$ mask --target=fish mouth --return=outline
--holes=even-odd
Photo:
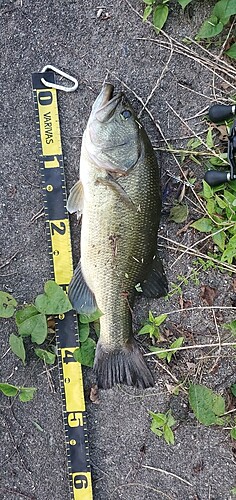
[[[114,86],[109,83],[104,83],[101,91],[94,103],[93,108],[93,113],[97,120],[101,122],[105,122],[109,120],[113,115],[115,111],[117,106],[121,102],[123,95],[122,91],[114,95]]]

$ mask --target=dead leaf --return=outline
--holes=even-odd
[[[233,286],[233,290],[236,294],[236,277],[234,278],[233,279],[233,284],[232,282]]]
[[[216,289],[207,285],[203,285],[201,286],[200,297],[201,297],[203,302],[208,305],[211,306],[213,305],[216,294]]]
[[[95,383],[94,385],[92,385],[90,392],[90,396],[89,396],[92,403],[97,404],[101,403],[100,402],[98,392],[99,394],[98,387]]]
[[[228,134],[226,125],[219,125],[213,124],[213,128],[217,130],[219,133],[219,139],[222,141],[226,142],[228,139]]]

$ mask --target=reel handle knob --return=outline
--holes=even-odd
[[[204,180],[212,187],[218,186],[219,185],[230,180],[230,172],[226,172],[210,170],[208,171],[207,171],[204,177]]]
[[[231,106],[232,105],[226,105],[216,104],[212,106],[211,106],[209,110],[208,115],[211,121],[217,123],[228,119],[232,117],[235,113],[235,105]]]

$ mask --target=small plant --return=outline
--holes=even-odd
[[[174,444],[175,438],[174,439],[174,434],[171,428],[172,427],[174,426],[176,422],[173,417],[171,413],[171,410],[169,410],[165,413],[155,413],[151,411],[149,411],[150,416],[152,417],[151,428],[152,432],[158,436],[159,437],[163,437],[167,444]]]
[[[74,351],[73,355],[76,361],[80,362],[81,364],[89,367],[93,367],[96,347],[96,343],[93,339],[89,337],[90,328],[88,323],[93,323],[95,332],[98,338],[99,336],[99,325],[98,321],[102,314],[99,310],[92,314],[93,315],[80,314],[79,319],[79,333],[80,347]]]
[[[209,18],[205,20],[196,36],[197,40],[207,39],[206,40],[214,38],[221,33],[226,25],[230,22],[231,16],[236,15],[236,5],[235,0],[221,0],[216,2]],[[154,25],[157,35],[165,24],[169,14],[169,0],[143,0],[145,7],[143,15],[143,21],[146,21],[151,15],[153,25]],[[230,57],[234,59],[236,58],[236,43],[234,43],[224,52]],[[183,11],[187,5],[191,3],[192,0],[175,0],[182,7]]]
[[[161,335],[159,327],[165,320],[167,318],[167,314],[162,314],[156,317],[154,317],[151,311],[149,311],[149,315],[148,322],[142,327],[138,333],[140,335],[145,334],[149,334],[151,340],[158,339],[159,341]]]
[[[67,296],[61,287],[51,280],[45,282],[44,293],[37,296],[35,300],[35,304],[28,304],[16,311],[17,301],[8,293],[0,291],[0,317],[5,318],[15,317],[16,326],[18,331],[18,335],[12,333],[9,338],[9,342],[11,349],[16,356],[21,359],[24,365],[26,357],[24,342],[25,337],[30,337],[32,342],[38,345],[43,344],[47,337],[48,331],[47,316],[62,314],[72,309],[72,307]],[[35,347],[34,351],[37,356],[42,359],[48,364],[53,364],[55,361],[55,353],[41,349]]]
[[[201,232],[212,234],[212,239],[222,254],[217,258],[222,262],[232,263],[236,255],[236,185],[235,180],[225,187],[223,185],[212,188],[203,180],[203,191],[199,194],[206,202],[206,207],[209,217],[205,216],[199,219],[195,222],[191,224],[192,227]]]
[[[181,347],[184,341],[184,337],[178,337],[174,342],[170,344],[169,349],[173,349],[173,351],[166,351],[165,348],[154,347],[150,347],[149,349],[156,354],[159,359],[166,359],[167,362],[170,363],[173,355],[177,352],[179,347]]]
[[[27,402],[33,399],[35,393],[37,389],[32,387],[19,387],[6,383],[0,383],[0,390],[5,396],[12,397],[18,396],[20,401],[23,402]]]

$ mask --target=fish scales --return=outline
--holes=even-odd
[[[159,172],[155,155],[150,142],[130,105],[122,96],[112,99],[111,86],[106,84],[94,105],[83,139],[80,166],[80,179],[83,190],[83,209],[81,235],[81,257],[79,277],[80,284],[75,275],[69,289],[69,296],[77,312],[92,312],[97,307],[102,313],[100,320],[100,336],[96,352],[95,367],[99,386],[106,388],[118,383],[125,383],[142,387],[153,385],[153,379],[132,336],[132,311],[135,293],[135,284],[145,282],[154,264],[158,264],[156,279],[160,278],[159,287],[164,295],[167,287],[166,280],[157,253],[157,232],[159,223],[161,206]],[[131,122],[126,130],[121,123],[119,130],[119,117],[123,111]],[[86,293],[80,289],[83,279],[85,283]],[[114,134],[114,121],[118,127]],[[76,207],[69,207],[71,211],[76,211]],[[89,301],[89,292],[93,298]]]

